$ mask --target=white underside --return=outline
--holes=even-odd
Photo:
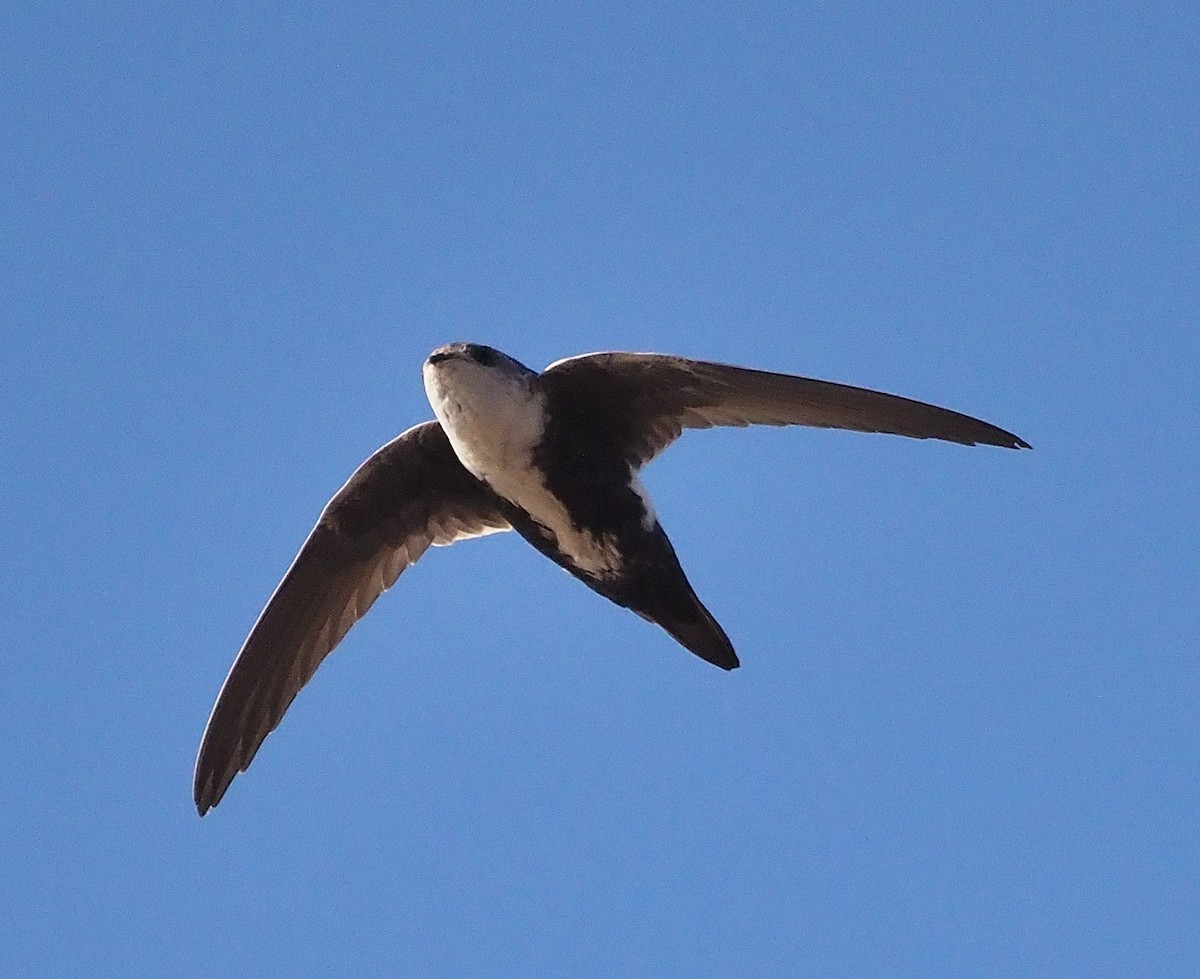
[[[620,571],[621,557],[614,540],[608,535],[598,536],[576,529],[563,505],[547,489],[539,469],[533,465],[533,451],[542,441],[545,425],[545,401],[543,393],[531,388],[525,376],[497,368],[484,367],[469,360],[454,360],[425,365],[424,378],[429,401],[459,460],[469,472],[488,484],[496,493],[525,511],[532,519],[554,536],[558,548],[586,573],[603,577]],[[634,475],[634,488],[646,503],[649,526],[654,526],[654,516],[639,480]]]

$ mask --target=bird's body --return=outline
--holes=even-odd
[[[490,359],[484,364],[453,349],[431,355],[423,371],[427,394],[437,418],[463,467],[502,498],[510,525],[535,548],[603,596],[659,624],[698,656],[730,670],[739,664],[728,637],[696,597],[659,522],[635,467],[612,449],[603,435],[604,415],[561,425],[550,420],[564,417],[570,409],[540,375],[496,352],[483,355]]]
[[[1026,448],[1024,441],[990,424],[939,407],[846,385],[652,354],[601,353],[561,360],[538,374],[497,350],[476,344],[452,344],[434,351],[423,366],[425,388],[437,420],[411,427],[368,459],[331,501],[250,633],[214,705],[197,762],[194,797],[201,814],[218,802],[234,776],[246,767],[295,696],[347,630],[428,546],[510,529],[602,596],[659,625],[687,649],[727,671],[739,665],[727,635],[694,593],[638,476],[638,470],[688,427],[800,424]]]
[[[467,470],[513,507],[514,529],[576,573],[602,577],[618,572],[621,558],[613,546],[612,528],[595,522],[600,509],[613,519],[612,507],[593,507],[588,514],[581,514],[573,494],[570,470],[585,467],[592,473],[587,485],[593,496],[613,497],[619,491],[610,478],[619,474],[597,470],[591,460],[580,458],[580,452],[556,453],[547,443],[548,401],[537,374],[515,363],[500,368],[448,353],[435,353],[427,362],[423,371],[427,396],[456,456]],[[632,474],[628,466],[618,466],[624,473],[626,487]],[[637,523],[646,516],[643,506]]]

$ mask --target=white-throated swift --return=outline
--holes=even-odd
[[[489,346],[457,342],[434,350],[423,366],[424,386],[437,419],[411,427],[368,458],[329,503],[253,627],[221,688],[201,743],[194,778],[194,800],[201,815],[219,802],[236,774],[245,769],[305,683],[358,619],[428,547],[513,529],[535,548],[602,596],[658,625],[694,654],[728,671],[740,665],[730,639],[693,591],[638,476],[639,470],[688,428],[793,424],[1028,449],[1023,439],[988,423],[950,410],[898,396],[826,381],[654,354],[618,352],[594,353],[560,360],[539,374]]]

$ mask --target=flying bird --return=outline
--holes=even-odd
[[[400,434],[369,457],[331,499],[247,637],[218,695],[202,740],[194,774],[194,799],[200,815],[217,804],[325,658],[380,595],[430,547],[510,529],[598,594],[658,625],[690,652],[727,671],[740,665],[728,636],[693,591],[637,472],[688,428],[791,424],[1028,449],[1024,440],[989,423],[946,409],[886,393],[820,380],[649,353],[605,352],[560,359],[539,374],[492,347],[458,342],[436,349],[422,366],[425,390],[436,417]]]

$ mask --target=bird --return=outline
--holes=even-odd
[[[237,773],[243,772],[320,664],[387,588],[430,547],[510,530],[599,595],[657,625],[693,654],[726,671],[740,666],[732,642],[690,585],[638,473],[686,430],[718,426],[801,425],[1022,449],[1030,444],[997,426],[942,407],[856,386],[662,354],[613,351],[584,354],[556,361],[539,373],[489,345],[460,342],[437,347],[422,364],[424,387],[435,416],[408,429],[373,453],[330,500],[250,631],[218,694],[201,741],[194,774],[193,798],[200,816],[219,803]]]

